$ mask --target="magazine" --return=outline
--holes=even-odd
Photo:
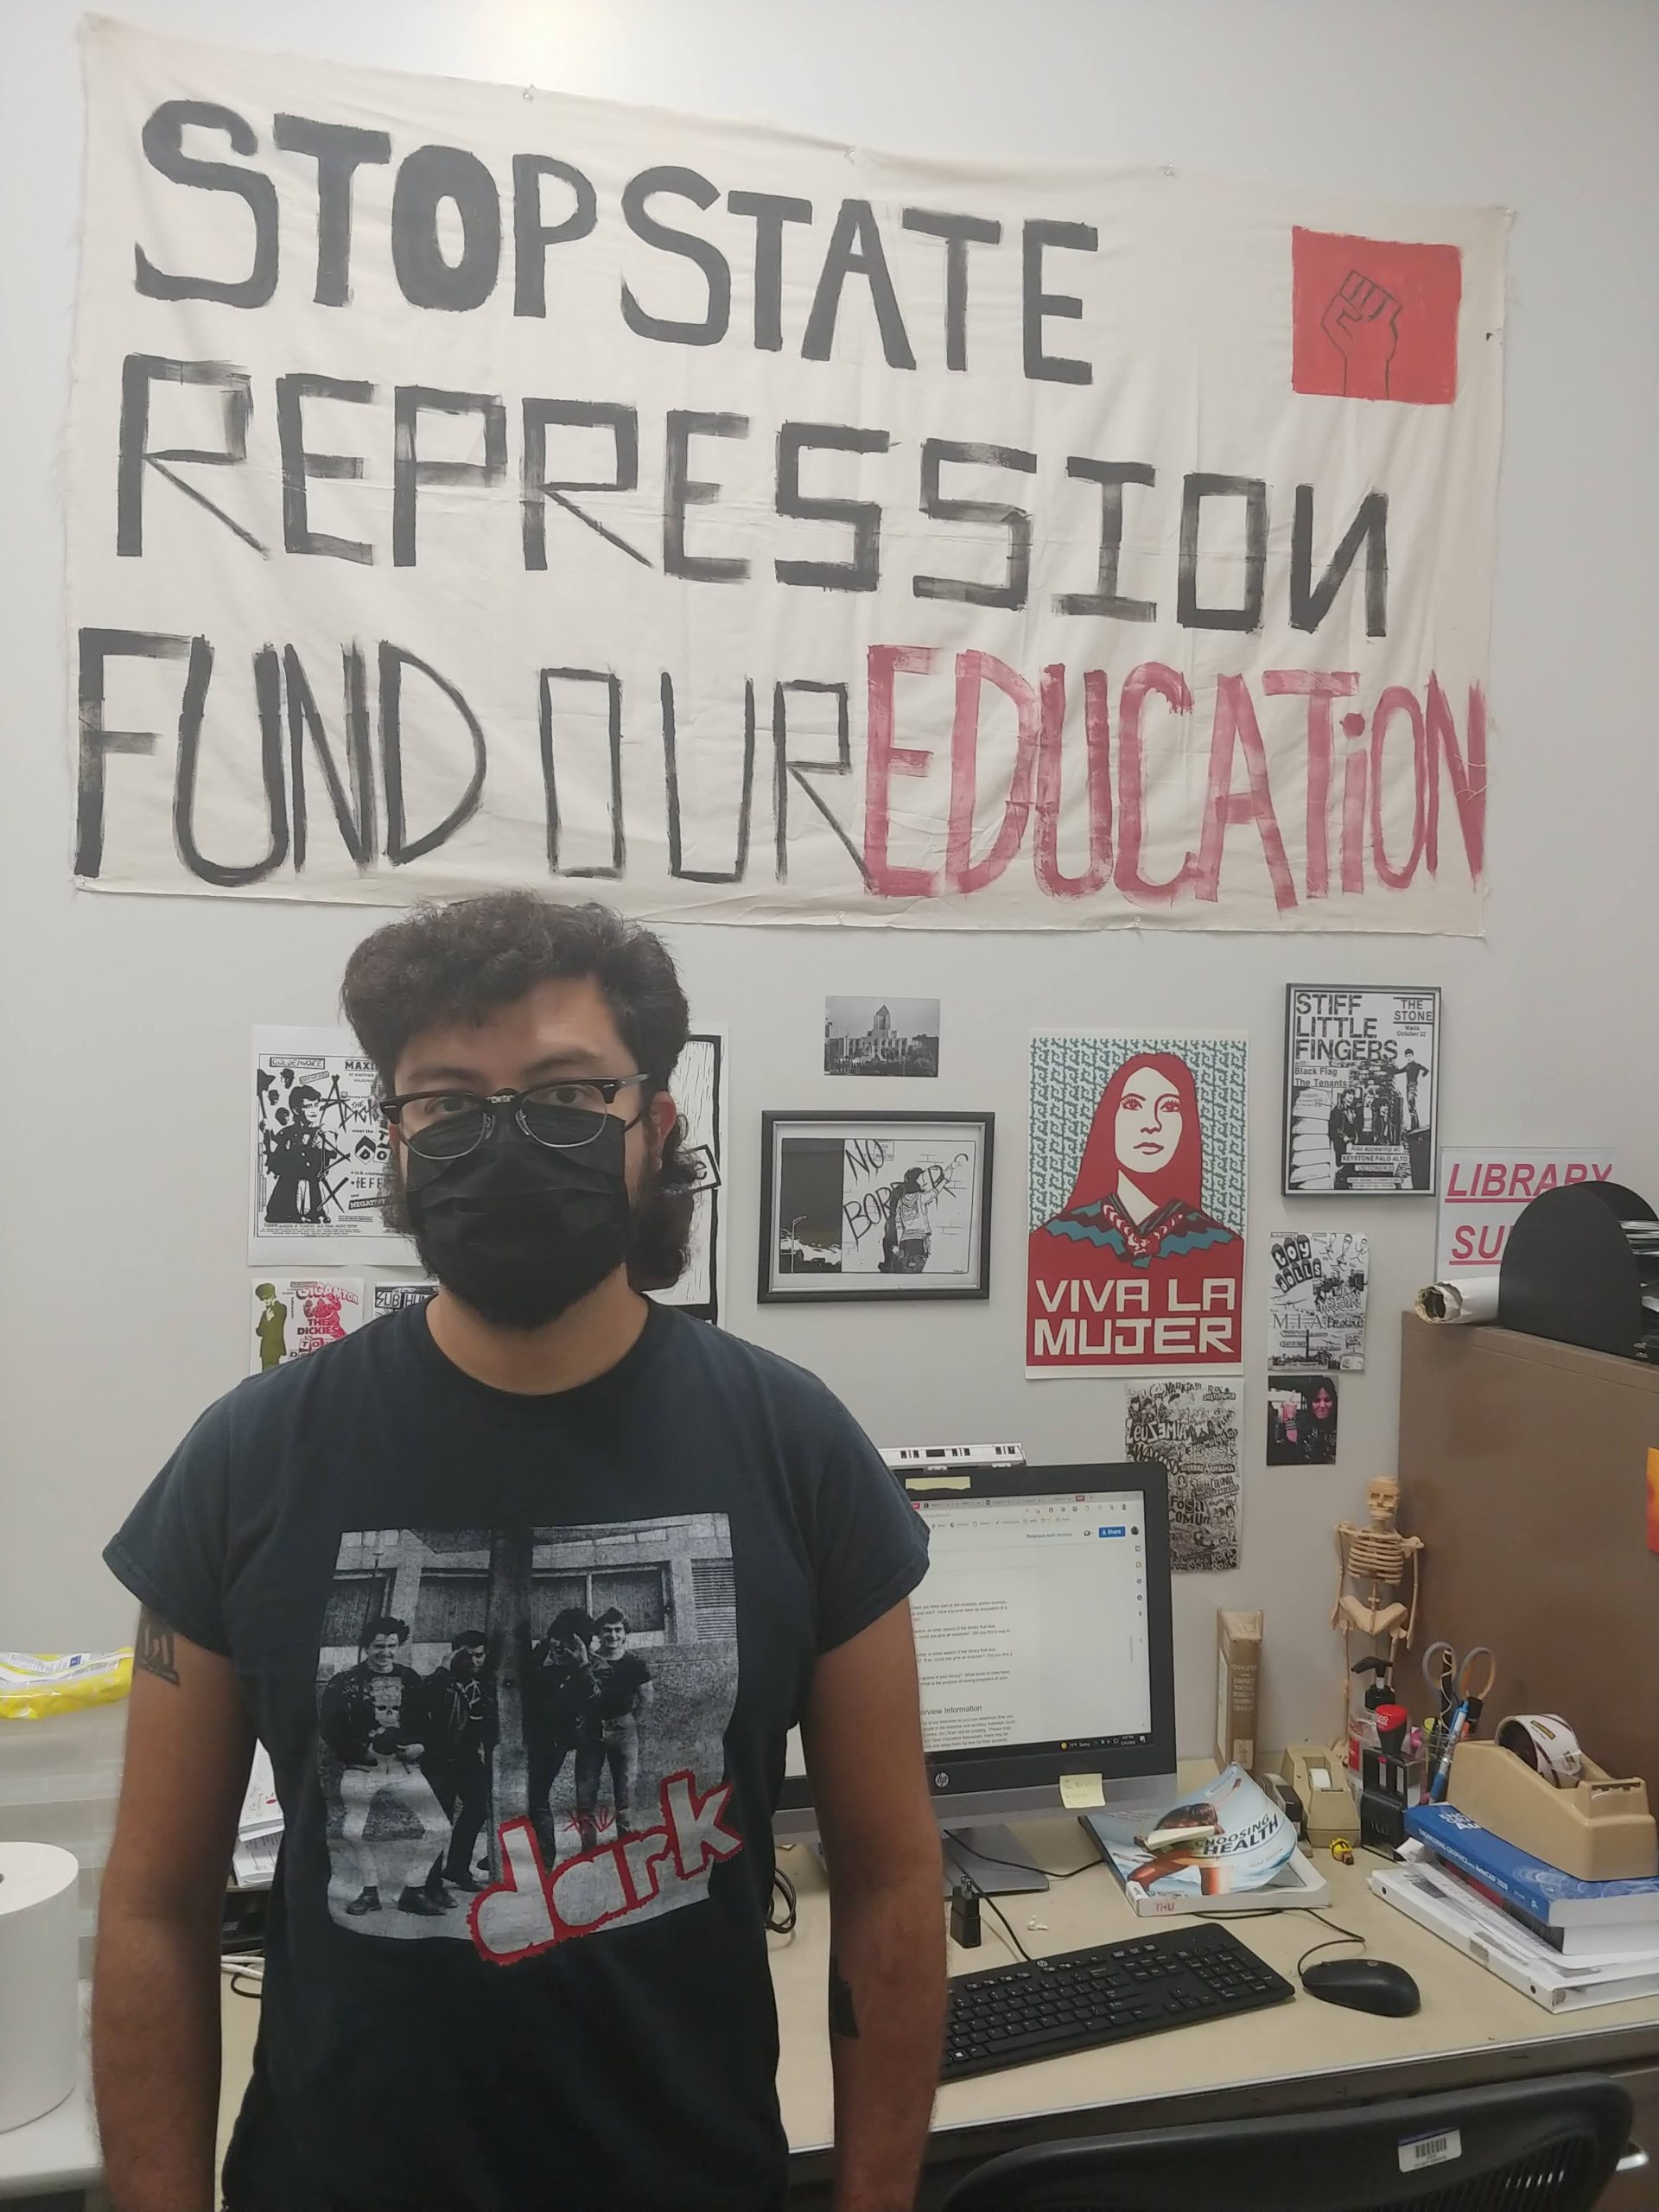
[[[1090,1816],[1089,1825],[1132,1898],[1137,1891],[1151,1898],[1212,1897],[1267,1887],[1281,1875],[1295,1852],[1295,1834],[1285,1814],[1240,1767],[1230,1764],[1213,1782],[1162,1812],[1110,1809]]]

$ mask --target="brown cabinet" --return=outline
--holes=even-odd
[[[1420,1624],[1399,1689],[1413,1713],[1421,1714],[1427,1694],[1418,1661],[1429,1641],[1446,1637],[1460,1654],[1473,1643],[1491,1645],[1498,1677],[1484,1719],[1486,1733],[1508,1712],[1558,1712],[1573,1726],[1588,1752],[1612,1773],[1642,1775],[1659,1808],[1659,1558],[1647,1548],[1647,1454],[1659,1448],[1659,1368],[1491,1326],[1440,1327],[1403,1316],[1399,1457],[1402,1528],[1426,1541]]]

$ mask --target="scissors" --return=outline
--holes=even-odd
[[[1427,1793],[1430,1802],[1442,1802],[1446,1792],[1453,1752],[1464,1736],[1478,1725],[1484,1699],[1491,1694],[1496,1681],[1496,1658],[1490,1646],[1474,1645],[1459,1659],[1452,1643],[1440,1640],[1429,1646],[1423,1657],[1424,1679],[1439,1702],[1439,1725],[1434,1737],[1439,1756]]]
[[[1459,1661],[1452,1645],[1443,1639],[1430,1645],[1424,1655],[1422,1666],[1425,1681],[1437,1699],[1439,1724],[1442,1731],[1449,1727],[1458,1707],[1472,1697],[1480,1701],[1491,1694],[1496,1681],[1496,1659],[1490,1646],[1473,1645]]]

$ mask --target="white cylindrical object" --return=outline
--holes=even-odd
[[[1418,1292],[1414,1309],[1421,1319],[1435,1323],[1478,1323],[1496,1320],[1498,1308],[1498,1276],[1494,1274],[1433,1282]]]
[[[53,1844],[0,1841],[0,2132],[21,2126],[53,2110],[67,2098],[76,2085],[79,2064],[78,1910],[79,1863],[73,1853]]]

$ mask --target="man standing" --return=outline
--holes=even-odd
[[[628,1624],[619,1608],[612,1607],[597,1618],[597,1653],[592,1670],[594,1695],[588,1741],[578,1745],[575,1770],[578,1827],[583,1849],[593,1849],[596,1841],[598,1792],[607,1765],[612,1779],[616,1832],[624,1840],[639,1833],[632,1823],[639,1774],[639,1720],[651,1705],[654,1691],[650,1669],[644,1660],[627,1649]]]
[[[1357,1092],[1351,1087],[1341,1090],[1329,1115],[1327,1131],[1334,1161],[1333,1188],[1345,1192],[1351,1184],[1350,1154],[1362,1131]]]
[[[927,1794],[908,1597],[926,1567],[919,1517],[847,1411],[803,1370],[639,1294],[683,1266],[690,1206],[669,1081],[687,1036],[687,1006],[662,943],[608,911],[514,893],[417,910],[369,936],[348,963],[344,1007],[379,1076],[394,1141],[392,1225],[410,1230],[437,1295],[233,1389],[199,1421],[105,1553],[142,1605],[121,1811],[102,1892],[92,2041],[109,2194],[121,2212],[209,2212],[219,2078],[218,1938],[227,1865],[255,1735],[269,1748],[284,1815],[253,2075],[224,2168],[226,2212],[519,2212],[600,2200],[622,2212],[780,2212],[788,2183],[766,1923],[773,1872],[771,1823],[790,1727],[801,1725],[830,1875],[836,2212],[906,2212],[913,2201],[938,2071],[944,1999],[940,1848]],[[401,1662],[402,1621],[380,1620],[362,1665],[317,1694],[326,1621],[363,1586],[419,1593],[445,1576],[479,1578],[481,1626],[499,1654],[493,1882],[461,1909],[331,1910],[337,1775],[385,1760],[349,1789],[364,1817],[354,1842],[426,1870],[451,1833],[417,1762],[436,1742]],[[626,1808],[644,1834],[548,1866],[535,1838],[525,1675],[539,1605],[582,1608],[601,1570],[659,1579],[665,1627],[650,1728],[663,1774],[653,1803]]]
[[[261,1372],[270,1371],[281,1364],[287,1353],[286,1325],[289,1312],[286,1304],[278,1297],[275,1284],[268,1281],[256,1286],[255,1296],[262,1302],[255,1330]]]
[[[367,1624],[358,1665],[329,1678],[319,1701],[319,1735],[340,1763],[339,1791],[344,1811],[343,1837],[362,1870],[362,1889],[345,1910],[354,1918],[378,1912],[383,1907],[382,1888],[396,1892],[397,1908],[404,1913],[424,1917],[449,1909],[453,1899],[424,1896],[415,1881],[436,1841],[440,1849],[448,1838],[448,1824],[419,1764],[426,1751],[427,1708],[422,1678],[397,1657],[410,1634],[406,1622],[384,1615]],[[381,1802],[415,1821],[421,1839],[412,1847],[400,1836],[370,1843],[365,1834],[372,1810]]]
[[[585,1609],[564,1608],[553,1618],[543,1638],[533,1647],[524,1687],[524,1713],[527,1751],[529,1810],[546,1857],[556,1856],[551,1793],[568,1760],[593,1736],[596,1688],[592,1656],[597,1625]]]
[[[1418,1060],[1414,1050],[1408,1047],[1406,1051],[1401,1071],[1404,1083],[1408,1128],[1414,1133],[1420,1131],[1421,1127],[1419,1110],[1418,1096],[1421,1080],[1427,1071],[1425,1065]]]
[[[474,1894],[484,1886],[474,1876],[473,1858],[489,1811],[491,1758],[499,1735],[494,1687],[486,1678],[487,1640],[482,1630],[468,1630],[452,1638],[450,1658],[426,1682],[429,1739],[423,1769],[452,1824],[447,1853],[434,1859],[424,1893],[442,1904],[448,1900],[444,1887]]]
[[[893,1271],[912,1273],[924,1272],[931,1246],[932,1198],[924,1188],[921,1170],[912,1166],[888,1192],[887,1242],[892,1256]]]

